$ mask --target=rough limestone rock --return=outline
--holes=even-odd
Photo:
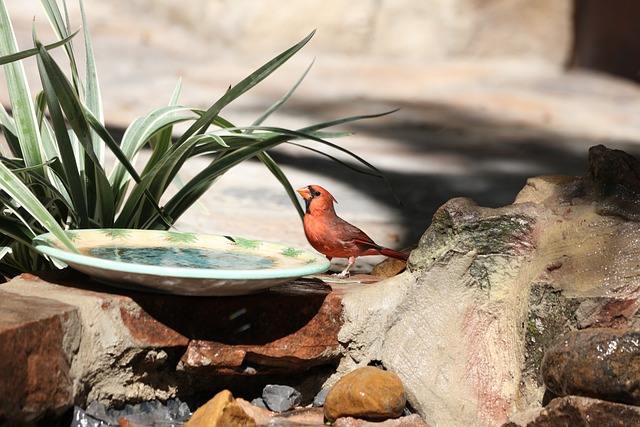
[[[640,331],[631,331],[624,329],[593,328],[584,330],[573,331],[563,335],[546,351],[541,367],[542,377],[547,388],[557,396],[576,395],[635,405],[640,405]]]
[[[454,199],[439,210],[432,225],[409,260],[409,272],[344,297],[345,324],[340,336],[350,357],[343,365],[379,360],[402,379],[412,406],[432,425],[477,425],[479,420],[496,426],[495,421],[505,420],[510,406],[509,396],[517,395],[519,384],[512,378],[519,378],[524,355],[522,326],[526,319],[527,295],[511,285],[533,246],[529,236],[534,219],[520,208],[509,207],[498,211],[479,207],[467,199]],[[478,234],[465,232],[466,227]]]
[[[399,417],[405,408],[406,400],[404,389],[400,378],[392,372],[382,370],[373,366],[368,366],[357,369],[341,378],[329,391],[324,404],[324,412],[326,419],[332,422],[341,417],[351,417],[377,421]]]
[[[209,401],[198,409],[183,427],[224,427],[228,426],[247,427],[253,427],[258,425],[253,418],[246,414],[242,408],[235,400],[231,392],[227,390],[223,390],[217,394]]]
[[[344,296],[343,302],[345,322],[339,336],[346,355],[330,383],[356,367],[378,361],[401,377],[410,404],[433,426],[476,425],[498,426],[518,412],[541,406],[544,389],[538,371],[546,347],[561,334],[578,327],[603,326],[632,327],[639,324],[640,242],[640,223],[635,221],[638,205],[633,199],[640,189],[636,181],[637,162],[625,153],[600,146],[590,149],[589,171],[584,177],[552,176],[531,178],[513,205],[495,209],[481,207],[469,199],[452,199],[437,211],[429,228],[410,257],[406,273]]]

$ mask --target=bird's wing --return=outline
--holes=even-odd
[[[355,227],[359,233],[353,237],[354,243],[359,246],[362,250],[372,248],[378,250],[380,249],[380,246],[374,242],[371,238],[362,231]]]

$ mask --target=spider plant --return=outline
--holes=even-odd
[[[79,1],[82,23],[81,30],[72,31],[65,1],[60,8],[56,0],[40,0],[57,38],[55,42],[45,46],[33,30],[33,49],[19,50],[4,0],[0,0],[0,65],[4,66],[10,111],[0,105],[0,126],[6,140],[0,151],[0,273],[5,277],[54,267],[54,263],[37,252],[32,245],[32,238],[41,233],[52,232],[72,250],[76,249],[63,230],[89,228],[122,228],[167,229],[211,187],[216,180],[231,168],[249,159],[258,158],[279,181],[298,212],[303,214],[290,182],[267,151],[283,143],[293,144],[315,151],[358,171],[382,177],[377,169],[360,157],[327,140],[347,134],[322,129],[376,115],[348,117],[295,129],[262,126],[263,121],[289,98],[306,73],[293,86],[280,100],[248,126],[238,126],[219,115],[224,108],[263,80],[294,55],[311,39],[313,33],[269,61],[227,91],[206,110],[179,105],[180,81],[168,103],[133,121],[120,141],[114,140],[104,122],[96,67],[83,4]],[[187,182],[181,183],[176,193],[161,205],[161,198],[171,184],[179,180],[179,172],[189,158],[203,155],[210,159],[208,166]],[[23,59],[34,56],[42,90],[32,97]],[[324,150],[304,145],[304,141],[316,141],[323,147],[350,155],[355,162],[345,163]],[[148,162],[136,168],[137,155],[145,146],[152,151]],[[85,60],[83,64],[78,63],[74,42],[82,38]],[[55,61],[48,52],[52,49],[64,49],[65,61]],[[105,156],[109,151],[117,160],[111,171],[105,170]],[[187,123],[181,135],[175,135],[174,125]]]

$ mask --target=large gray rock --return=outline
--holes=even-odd
[[[530,237],[535,220],[520,207],[511,207],[498,210],[482,208],[465,199],[453,199],[439,210],[432,225],[410,258],[410,272],[344,297],[345,323],[340,336],[349,357],[342,362],[341,370],[350,370],[357,364],[365,364],[372,360],[379,360],[390,370],[398,374],[405,386],[409,402],[433,426],[495,424],[504,420],[518,397],[524,352],[524,327],[527,311],[527,289],[530,279],[521,266],[531,257],[533,246]]]
[[[347,354],[332,381],[354,368],[375,360],[399,375],[406,389],[409,403],[433,426],[474,425],[500,425],[513,413],[541,406],[544,389],[538,373],[540,362],[547,346],[559,335],[578,326],[610,325],[613,321],[626,326],[638,325],[638,300],[637,283],[640,267],[635,260],[640,249],[640,223],[633,221],[636,204],[624,202],[636,189],[633,179],[621,172],[635,170],[634,162],[624,153],[597,146],[590,151],[590,173],[581,178],[559,176],[532,178],[512,205],[496,209],[480,207],[468,199],[453,199],[440,208],[410,259],[407,272],[395,278],[344,296],[345,325],[338,336]],[[622,174],[604,173],[612,168]]]

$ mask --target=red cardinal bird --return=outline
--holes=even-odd
[[[325,189],[317,185],[310,185],[296,190],[305,199],[306,211],[304,218],[304,230],[308,241],[317,251],[323,254],[330,260],[334,258],[348,258],[348,266],[336,277],[343,278],[349,277],[349,269],[354,264],[356,257],[370,255],[383,255],[405,261],[408,259],[408,255],[388,248],[382,247],[376,243],[360,229],[338,217],[335,212],[334,207],[335,198]]]

